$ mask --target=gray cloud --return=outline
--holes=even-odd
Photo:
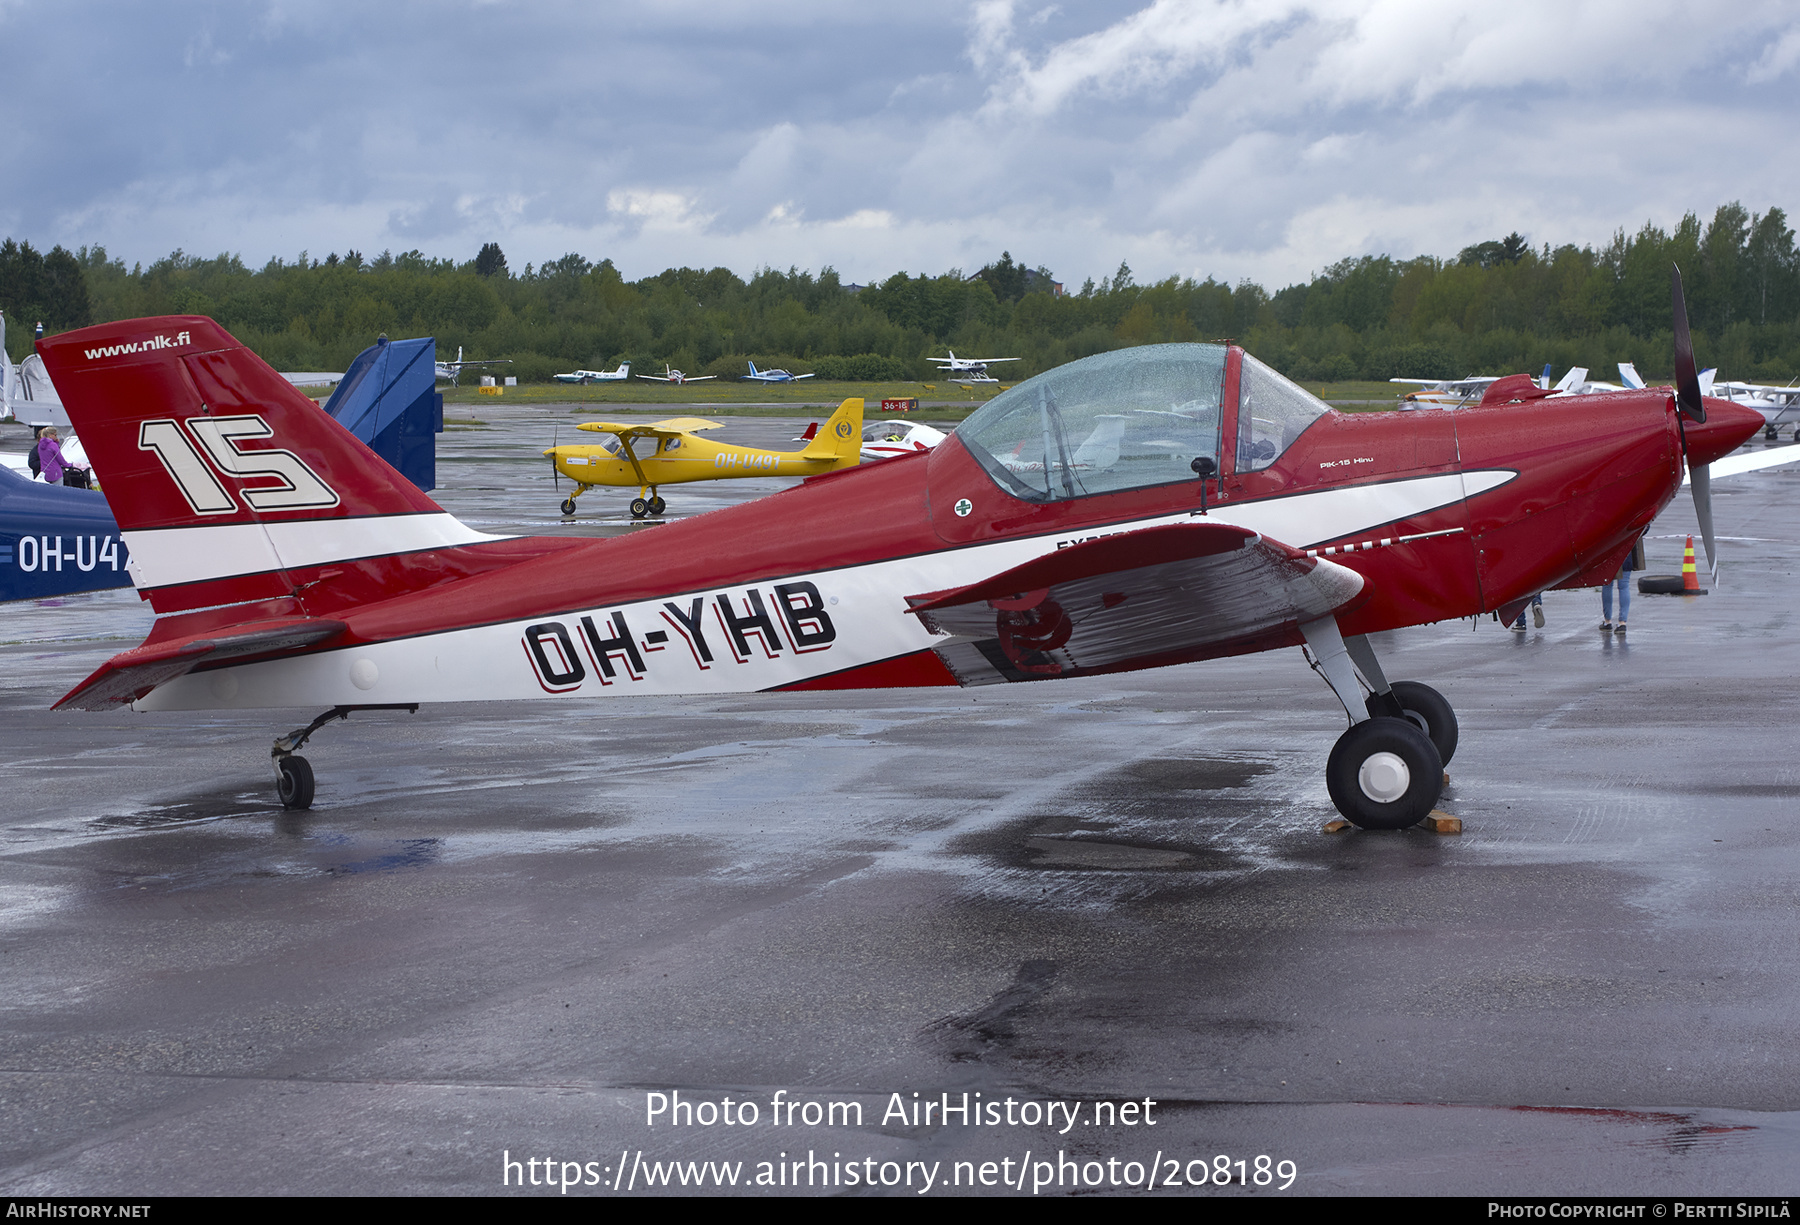
[[[1409,0],[1161,0],[1149,4],[930,0],[901,10],[818,3],[488,4],[174,3],[0,7],[15,109],[0,230],[42,245],[100,243],[131,260],[173,250],[240,252],[251,263],[301,250],[413,248],[461,259],[498,240],[515,268],[577,251],[641,276],[671,265],[836,267],[852,280],[984,263],[1004,248],[1075,283],[1129,260],[1142,280],[1176,273],[1283,284],[1344,255],[1441,253],[1518,227],[1536,241],[1602,242],[1612,232],[1739,198],[1755,209],[1794,201],[1788,94],[1800,69],[1800,20],[1786,4],[1678,5],[1668,0],[1486,3]]]

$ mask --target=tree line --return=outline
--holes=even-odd
[[[836,379],[932,379],[946,347],[976,357],[1018,356],[1008,373],[1023,377],[1090,354],[1143,343],[1230,338],[1303,381],[1443,377],[1582,365],[1603,373],[1623,359],[1654,378],[1672,372],[1669,266],[1680,264],[1699,357],[1731,377],[1782,381],[1800,374],[1800,255],[1782,209],[1753,214],[1736,202],[1720,206],[1704,225],[1693,213],[1668,232],[1651,223],[1600,246],[1535,246],[1516,233],[1470,246],[1453,257],[1354,256],[1271,294],[1256,283],[1175,278],[1139,285],[1129,267],[1066,294],[1053,294],[1049,271],[1013,262],[1010,252],[975,273],[896,273],[877,285],[848,286],[834,270],[760,269],[746,279],[725,268],[676,268],[628,282],[607,258],[594,263],[578,253],[515,273],[496,243],[463,263],[413,252],[276,258],[253,270],[232,254],[203,258],[180,252],[130,269],[100,246],[42,253],[9,238],[0,249],[0,298],[14,360],[29,349],[31,326],[41,320],[50,331],[142,315],[209,314],[280,370],[341,369],[377,336],[435,335],[443,354],[462,346],[469,358],[509,357],[522,381],[630,360],[641,373],[671,365],[690,374],[742,375],[750,361]]]

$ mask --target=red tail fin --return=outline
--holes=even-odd
[[[159,612],[291,596],[333,574],[332,563],[421,552],[493,539],[466,529],[215,323],[201,316],[179,316],[126,321],[67,332],[37,344],[94,467],[133,557],[134,569]]]

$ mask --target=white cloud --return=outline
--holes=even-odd
[[[704,227],[711,218],[699,212],[693,199],[678,192],[643,189],[618,189],[607,194],[607,211],[633,220],[646,227],[666,231],[690,232]]]
[[[1765,49],[1763,54],[1746,74],[1746,79],[1752,83],[1766,83],[1776,80],[1800,63],[1800,29],[1789,29]]]

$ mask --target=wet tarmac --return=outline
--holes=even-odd
[[[1444,803],[1465,831],[1329,834],[1323,763],[1344,716],[1296,650],[1097,680],[1002,688],[439,707],[352,716],[307,747],[321,781],[312,812],[286,815],[276,805],[266,746],[316,711],[215,715],[47,714],[47,705],[149,624],[131,592],[0,609],[0,750],[8,797],[0,827],[0,1190],[7,1194],[535,1194],[637,1193],[774,1192],[1005,1195],[1106,1193],[1307,1194],[1791,1194],[1800,1164],[1800,846],[1794,728],[1800,725],[1800,471],[1776,470],[1715,483],[1724,577],[1706,598],[1635,597],[1627,636],[1600,636],[1594,592],[1550,592],[1543,630],[1454,621],[1378,642],[1392,675],[1431,682],[1456,704],[1463,732]],[[578,417],[483,406],[484,427],[451,427],[439,450],[442,504],[489,531],[656,531],[622,513],[627,494],[596,490],[566,522],[540,449]],[[1694,516],[1684,494],[1651,529],[1652,570],[1675,571]],[[780,487],[757,478],[665,490],[673,516]],[[724,436],[786,447],[805,420],[734,419]]]

